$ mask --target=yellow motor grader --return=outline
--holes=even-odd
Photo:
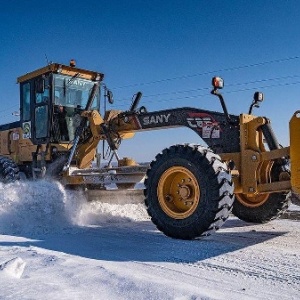
[[[79,68],[73,62],[69,65],[54,63],[19,77],[17,80],[20,85],[20,121],[0,125],[0,178],[2,183],[10,183],[22,177],[38,179],[49,176],[59,180],[67,187],[81,187],[90,191],[101,191],[114,184],[120,194],[125,190],[129,193],[136,193],[132,188],[137,182],[144,180],[144,197],[147,210],[152,220],[161,231],[168,236],[181,239],[191,239],[206,235],[220,228],[231,212],[242,220],[260,223],[270,221],[284,212],[292,199],[300,193],[300,111],[295,112],[290,122],[290,147],[281,147],[276,138],[268,118],[253,116],[252,111],[263,99],[263,94],[256,92],[248,114],[234,115],[229,114],[224,100],[218,89],[223,88],[223,80],[219,77],[214,77],[212,94],[218,97],[222,107],[222,112],[218,112],[188,107],[148,112],[145,106],[138,106],[142,95],[139,91],[135,96],[128,111],[106,110],[101,115],[100,106],[100,91],[104,90],[104,108],[107,101],[113,103],[112,93],[103,82],[104,74]],[[132,138],[137,131],[172,128],[180,126],[192,129],[207,146],[196,144],[173,145],[159,153],[150,164],[139,164],[130,158],[119,158],[118,149],[123,139]],[[106,154],[106,164],[101,164],[97,150],[100,141],[105,141],[109,150]]]

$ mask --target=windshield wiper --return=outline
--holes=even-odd
[[[73,81],[78,77],[79,77],[80,73],[79,72],[77,73],[71,77],[68,81],[67,87],[72,84]]]
[[[67,83],[66,85],[66,78],[64,81],[64,96],[66,96],[66,91],[67,87],[68,87],[73,83],[75,79],[79,77],[80,73],[79,72],[77,73],[70,78]]]

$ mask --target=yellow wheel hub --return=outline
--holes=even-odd
[[[247,207],[253,208],[258,207],[265,203],[268,199],[270,195],[271,194],[265,193],[267,194],[250,195],[244,194],[235,194],[237,200],[242,204]]]
[[[192,172],[185,168],[180,166],[175,166],[166,170],[162,175],[159,181],[157,190],[158,198],[161,207],[166,214],[171,217],[175,219],[183,219],[188,217],[193,214],[197,207],[199,203],[200,199],[200,188],[195,176]]]

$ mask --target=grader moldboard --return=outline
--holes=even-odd
[[[168,236],[180,239],[192,239],[207,235],[221,227],[232,211],[235,216],[248,222],[264,223],[278,217],[287,208],[290,201],[300,193],[300,110],[295,113],[290,122],[290,147],[281,147],[273,133],[269,118],[252,116],[252,109],[259,106],[259,102],[263,100],[261,93],[256,92],[248,114],[234,115],[229,114],[219,89],[223,87],[223,80],[218,77],[213,77],[213,89],[211,93],[219,98],[223,113],[187,107],[150,112],[143,106],[138,107],[142,94],[137,92],[128,111],[106,110],[100,115],[100,90],[104,90],[104,108],[107,101],[113,103],[112,95],[103,82],[104,74],[78,68],[72,60],[70,65],[53,63],[18,78],[20,86],[20,121],[0,126],[0,174],[2,183],[9,183],[24,177],[37,179],[49,176],[59,180],[67,187],[81,187],[90,192],[104,190],[111,184],[117,185],[117,193],[134,193],[133,186],[144,178],[144,198],[148,213],[158,229]],[[141,165],[129,158],[120,158],[117,151],[122,139],[131,138],[139,131],[176,127],[185,126],[194,131],[209,147],[205,147],[195,144],[174,145],[160,152],[149,165]],[[103,150],[102,156],[106,155],[107,165],[93,163],[95,158],[101,155],[96,153],[100,140],[107,144],[109,152]],[[113,166],[113,158],[118,164]]]

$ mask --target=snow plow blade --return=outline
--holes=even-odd
[[[104,203],[115,204],[136,204],[143,203],[144,199],[143,189],[130,189],[126,190],[116,189],[114,190],[88,190],[87,192],[87,196],[89,201],[99,201]]]

